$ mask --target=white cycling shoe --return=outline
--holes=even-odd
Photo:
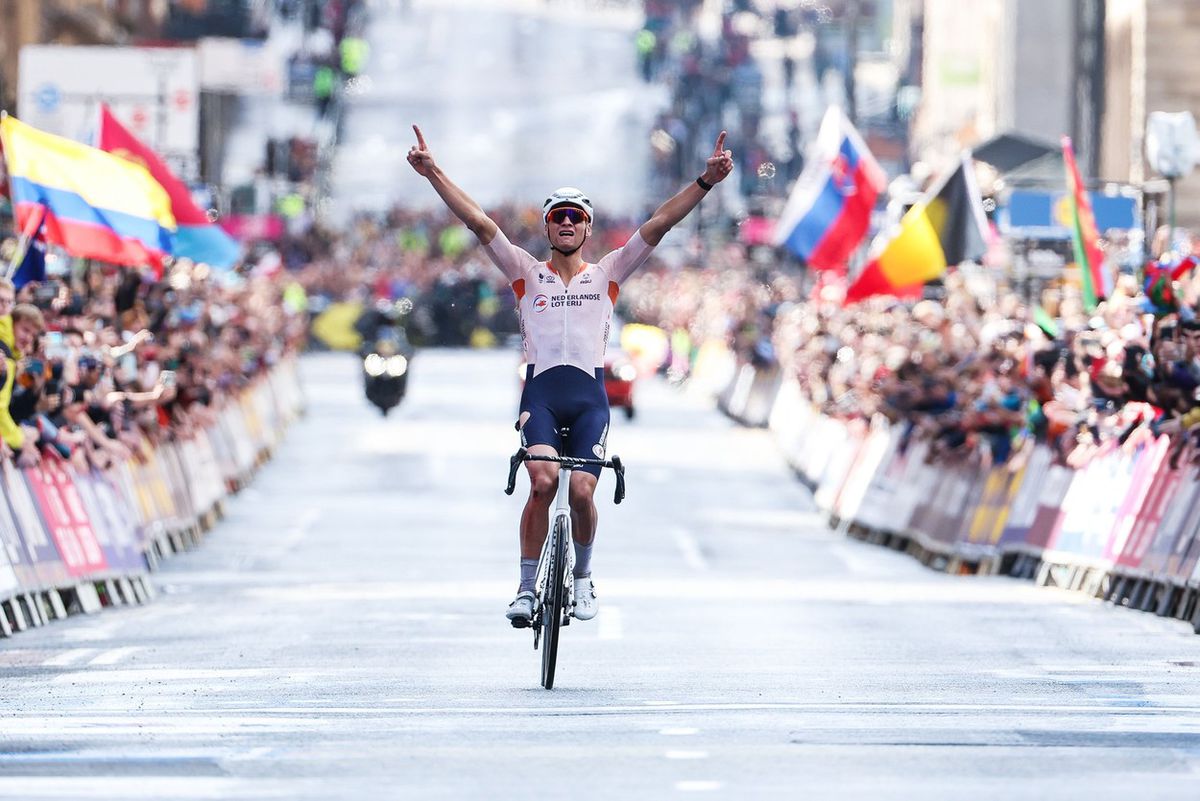
[[[590,577],[574,579],[574,589],[573,593],[574,607],[574,617],[580,620],[589,620],[595,617],[598,611],[598,603],[593,583]]]
[[[509,606],[506,615],[514,628],[524,628],[530,626],[534,611],[535,601],[535,594],[529,591],[519,593]]]

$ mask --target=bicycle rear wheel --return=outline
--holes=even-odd
[[[547,585],[541,612],[542,636],[542,661],[541,682],[544,689],[551,689],[554,682],[559,635],[566,605],[564,576],[567,557],[567,544],[570,540],[569,520],[565,515],[555,519],[550,535],[551,539],[548,555],[546,577]]]

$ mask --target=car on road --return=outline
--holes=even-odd
[[[626,418],[632,420],[635,416],[634,389],[638,374],[637,369],[627,353],[618,347],[615,351],[611,349],[606,353],[604,368],[604,382],[610,407],[623,409]]]

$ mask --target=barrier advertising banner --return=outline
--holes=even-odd
[[[907,463],[904,455],[899,452],[903,433],[898,427],[886,432],[887,444],[884,454],[866,486],[856,514],[856,521],[863,525],[880,531],[903,532],[908,519],[907,515],[900,514],[897,507],[908,495],[903,480],[904,471]]]
[[[885,425],[868,432],[859,450],[855,461],[836,498],[835,509],[838,516],[845,519],[858,519],[860,508],[869,486],[874,476],[878,471],[882,462],[889,456],[894,443]]]
[[[1178,501],[1169,507],[1168,512],[1174,521],[1176,513],[1180,521],[1172,549],[1167,558],[1164,572],[1168,577],[1180,581],[1194,580],[1194,573],[1200,549],[1200,539],[1197,535],[1200,524],[1200,468],[1190,467],[1181,469],[1180,487],[1177,493]]]
[[[22,586],[27,588],[38,587],[40,582],[35,566],[36,556],[28,548],[21,534],[10,504],[7,491],[4,491],[5,498],[0,501],[0,550],[4,554],[0,561],[0,598],[6,597],[17,586]]]
[[[66,585],[72,582],[73,575],[67,568],[55,543],[50,539],[23,473],[7,460],[0,460],[0,470],[3,474],[3,484],[13,517],[34,567],[36,582],[29,587],[46,588]]]
[[[1136,472],[1135,483],[1128,494],[1113,529],[1108,555],[1116,564],[1133,569],[1139,569],[1156,535],[1164,533],[1164,516],[1170,496],[1163,493],[1173,483],[1170,478],[1171,471],[1165,460],[1169,450],[1169,439],[1163,436],[1146,446],[1141,464]],[[1172,542],[1176,532],[1171,532]]]
[[[992,467],[982,475],[982,491],[974,515],[970,518],[965,540],[971,546],[989,554],[994,554],[1005,527],[1010,509],[1023,482],[1025,468],[1013,471],[1006,465]]]
[[[1037,550],[1045,549],[1049,542],[1056,536],[1065,515],[1062,505],[1077,477],[1076,471],[1062,465],[1050,465],[1046,473],[1042,490],[1038,498],[1036,511],[1026,538],[1028,545]]]
[[[1129,479],[1124,491],[1124,499],[1118,510],[1103,556],[1106,560],[1117,561],[1125,551],[1139,517],[1142,513],[1150,490],[1159,468],[1168,453],[1169,440],[1165,435],[1139,446],[1132,457],[1133,467],[1129,474]]]
[[[1026,463],[1020,485],[1012,500],[997,546],[1000,551],[1010,548],[1015,550],[1026,544],[1037,514],[1040,498],[1045,488],[1047,477],[1051,467],[1052,454],[1046,446],[1035,446]]]
[[[66,471],[60,458],[49,454],[43,457],[40,466],[22,471],[28,486],[47,529],[55,543],[69,573],[76,577],[104,571],[108,565],[90,521],[70,476]]]
[[[125,507],[124,501],[115,487],[101,472],[94,470],[87,474],[74,474],[75,487],[91,522],[105,556],[109,571],[126,575],[143,571],[146,565],[142,552],[137,522]]]
[[[1064,516],[1060,530],[1047,546],[1050,550],[1087,558],[1091,561],[1098,561],[1104,557],[1108,540],[1119,511],[1125,502],[1126,492],[1141,454],[1128,455],[1107,446],[1105,451],[1093,457],[1078,474],[1062,504]]]

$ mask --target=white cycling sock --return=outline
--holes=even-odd
[[[538,559],[525,558],[521,558],[520,563],[520,582],[518,592],[533,592],[535,587]]]
[[[578,542],[574,542],[575,562],[573,573],[574,578],[581,578],[590,577],[590,561],[594,539],[593,542],[586,545],[582,545]]]

